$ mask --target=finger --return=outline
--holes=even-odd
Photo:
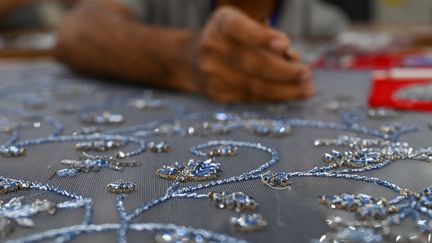
[[[208,56],[201,61],[200,66],[201,72],[206,76],[212,78],[216,78],[225,84],[225,89],[235,90],[245,90],[245,87],[248,85],[249,79],[246,75],[240,72],[234,67],[228,65],[228,63],[224,62],[222,58],[215,54],[208,54]],[[240,91],[238,92],[244,92]]]
[[[245,77],[234,69],[228,66],[216,57],[209,55],[201,61],[200,66],[201,72],[205,75],[206,79],[206,83],[203,87],[203,91],[211,98],[220,101],[229,103],[244,100],[244,97],[247,97],[247,93],[245,87]]]
[[[265,82],[260,80],[254,80],[250,84],[250,89],[251,93],[255,98],[256,100],[269,101],[281,101],[302,99],[306,98],[314,94],[315,90],[314,91],[314,86],[309,83],[302,85],[283,85],[272,83]]]
[[[267,82],[241,73],[235,68],[222,61],[213,55],[203,60],[201,67],[206,76],[211,77],[211,81],[207,82],[205,93],[213,99],[225,102],[248,101],[281,101],[305,98],[313,95],[315,92],[311,74],[306,79],[299,83],[281,83]]]
[[[236,8],[230,7],[221,7],[216,14],[216,23],[222,34],[242,44],[269,49],[279,54],[283,54],[289,47],[290,43],[288,37],[281,32],[270,29],[249,17]]]
[[[305,65],[297,62],[288,61],[283,57],[267,51],[259,50],[243,47],[238,47],[237,49],[233,48],[228,57],[228,61],[250,76],[253,76],[259,79],[283,83],[298,83],[310,77],[311,70]]]
[[[238,92],[238,90],[231,88],[227,87],[225,83],[221,80],[217,78],[211,78],[213,79],[207,81],[207,84],[204,91],[207,96],[212,99],[220,102],[229,103],[244,101],[246,96],[245,96],[243,92]]]
[[[200,48],[204,55],[211,55],[225,58],[225,61],[230,62],[251,75],[258,75],[258,78],[265,79],[269,79],[273,81],[286,82],[290,81],[293,82],[301,78],[302,75],[309,75],[306,73],[310,72],[306,66],[296,62],[299,58],[298,53],[291,49],[285,50],[283,55],[278,55],[271,52],[251,47],[248,47],[233,43],[222,38],[217,40],[214,38],[206,38],[205,41],[200,42]],[[286,58],[289,56],[291,62],[287,62]]]
[[[306,93],[306,97],[310,97],[315,95],[317,92],[316,87],[312,79],[308,82],[306,82],[305,86],[307,91]]]
[[[289,50],[288,48],[284,54],[285,58],[288,60],[296,62],[300,60],[300,55],[296,50],[289,48]]]

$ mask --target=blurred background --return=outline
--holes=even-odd
[[[338,6],[343,9],[354,23],[374,24],[415,25],[428,25],[432,24],[432,1],[428,0],[352,0],[348,1],[340,0],[324,0]]]
[[[338,6],[345,13],[351,24],[347,30],[332,38],[324,40],[303,36],[301,41],[295,41],[306,62],[315,62],[325,54],[328,61],[348,52],[375,52],[390,48],[426,46],[432,45],[432,0],[320,0]],[[55,32],[65,17],[82,0],[0,0],[0,57],[31,57],[50,56],[50,51],[55,44],[56,37]]]

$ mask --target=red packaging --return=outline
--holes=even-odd
[[[383,54],[379,53],[373,54],[365,54],[349,55],[345,55],[333,57],[328,57],[324,56],[312,64],[313,67],[318,68],[326,68],[349,69],[377,69],[390,68],[395,66],[399,66],[403,57],[400,55]]]
[[[390,70],[375,71],[373,74],[373,79],[369,99],[369,105],[372,107],[389,107],[399,109],[405,109],[421,111],[432,111],[432,100],[424,97],[432,97],[431,91],[432,83],[432,68],[395,68]]]

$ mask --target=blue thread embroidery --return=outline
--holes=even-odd
[[[125,197],[122,193],[116,197],[116,208],[119,213],[120,224],[92,224],[93,209],[90,198],[85,198],[75,193],[44,184],[0,177],[0,193],[11,193],[20,189],[38,190],[52,192],[71,199],[56,206],[62,209],[85,208],[84,222],[81,224],[34,234],[10,242],[30,242],[53,239],[60,241],[70,240],[82,234],[111,231],[117,231],[118,242],[125,242],[128,230],[157,232],[156,240],[167,242],[184,239],[192,239],[196,241],[237,242],[241,241],[225,235],[204,230],[169,224],[140,223],[130,223],[133,219],[157,205],[174,198],[209,199],[209,194],[199,194],[200,190],[214,186],[245,181],[260,180],[273,188],[281,189],[288,188],[297,177],[324,177],[363,181],[387,188],[402,195],[392,200],[388,201],[364,195],[348,195],[324,196],[321,201],[331,207],[354,211],[363,221],[348,222],[341,219],[335,219],[331,222],[338,225],[335,232],[326,234],[322,241],[334,239],[362,240],[369,236],[370,242],[379,241],[388,236],[385,230],[374,228],[378,220],[388,220],[388,226],[399,222],[411,215],[416,221],[419,231],[426,234],[431,232],[430,221],[432,219],[430,189],[420,193],[416,193],[386,180],[355,174],[382,168],[397,160],[408,159],[432,162],[432,148],[413,148],[399,139],[402,135],[417,130],[413,125],[405,127],[394,123],[382,125],[378,130],[362,127],[359,123],[362,118],[358,111],[352,113],[347,109],[340,113],[343,123],[336,123],[299,119],[270,118],[261,120],[251,113],[238,114],[222,112],[186,113],[184,107],[156,100],[146,99],[120,99],[90,106],[81,110],[79,116],[87,122],[102,124],[118,124],[123,122],[125,117],[119,114],[109,113],[93,116],[89,114],[114,107],[130,106],[140,109],[158,109],[162,107],[168,107],[179,114],[174,121],[155,121],[133,126],[102,131],[98,128],[81,131],[71,136],[61,136],[63,125],[54,118],[35,112],[7,109],[0,109],[1,113],[36,118],[54,127],[54,132],[44,137],[19,141],[19,126],[10,128],[11,138],[0,147],[3,156],[23,156],[23,149],[35,145],[60,142],[79,141],[90,144],[96,140],[117,141],[138,145],[138,149],[130,152],[117,151],[116,157],[120,159],[132,157],[145,151],[146,145],[144,138],[156,135],[179,135],[183,136],[196,135],[225,135],[236,129],[244,129],[258,135],[266,136],[283,137],[295,131],[295,127],[306,127],[336,130],[372,136],[368,139],[346,136],[335,139],[323,139],[315,141],[315,146],[342,146],[350,150],[340,152],[335,150],[324,156],[324,161],[330,165],[319,166],[302,172],[269,172],[270,167],[279,161],[279,155],[275,150],[258,143],[224,140],[210,141],[192,148],[191,152],[195,155],[204,157],[231,156],[244,149],[256,149],[270,154],[271,159],[251,171],[225,179],[214,180],[221,171],[222,165],[210,159],[163,167],[159,174],[175,180],[161,197],[145,202],[139,207],[128,213],[124,206]],[[256,206],[252,198],[243,194],[222,192],[221,194],[212,194],[213,200],[224,207],[242,210]],[[239,231],[247,231],[261,228],[268,224],[260,214],[243,214],[233,217],[230,221]],[[112,156],[90,155],[84,154],[89,163],[76,162],[80,165],[90,165],[90,169],[113,166],[108,160],[114,160]],[[59,175],[70,176],[79,172],[83,169],[73,167],[58,171]],[[24,205],[16,202],[23,199],[15,199],[14,206],[3,210],[10,215]],[[183,186],[180,181],[199,180],[211,180],[192,186]],[[134,184],[130,182],[125,190],[121,189],[120,193],[128,192]],[[115,183],[113,191],[124,187],[119,183]],[[207,120],[201,125],[189,125],[202,120]],[[54,89],[48,81],[49,90],[54,93]],[[44,201],[40,205],[52,205]],[[5,91],[1,96],[8,96]]]

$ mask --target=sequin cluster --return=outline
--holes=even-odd
[[[172,180],[187,181],[197,181],[208,180],[217,178],[221,171],[221,164],[217,162],[212,159],[209,159],[204,161],[200,161],[190,160],[185,164],[181,162],[175,162],[173,166],[164,166],[156,171],[157,175],[163,178]]]
[[[401,190],[401,195],[389,200],[382,198],[377,198],[363,194],[352,195],[348,194],[344,194],[332,196],[322,196],[320,200],[322,204],[326,205],[333,209],[337,209],[356,213],[356,221],[345,220],[340,217],[330,217],[327,222],[333,231],[321,237],[321,242],[337,242],[352,241],[356,239],[363,241],[369,237],[372,242],[380,242],[384,241],[393,242],[428,242],[432,235],[432,189],[428,188],[419,193],[406,190]],[[394,233],[398,231],[391,230],[391,227],[399,225],[411,219],[415,221],[417,228],[416,232]]]
[[[56,172],[57,176],[62,177],[67,177],[74,176],[81,172],[87,173],[92,172],[97,172],[105,168],[113,170],[121,171],[125,167],[135,167],[140,165],[140,163],[136,161],[122,161],[115,159],[111,157],[107,158],[90,158],[84,157],[79,160],[70,160],[66,159],[61,161],[61,164],[69,166],[70,168],[61,169]]]

